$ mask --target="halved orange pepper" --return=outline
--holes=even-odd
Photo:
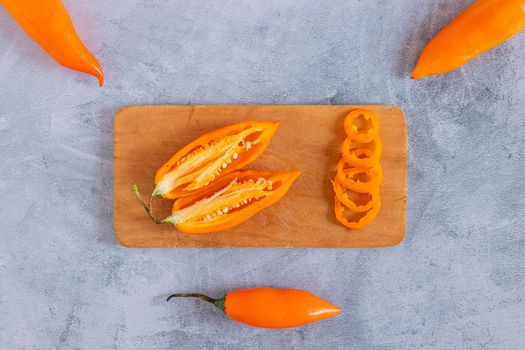
[[[381,202],[378,196],[374,196],[374,203],[372,208],[364,213],[364,215],[355,221],[351,221],[344,215],[345,211],[345,207],[337,197],[335,197],[335,205],[334,209],[336,218],[339,222],[345,226],[350,229],[360,229],[364,227],[370,223],[378,215],[381,206]]]
[[[378,118],[375,113],[369,110],[360,109],[356,109],[347,114],[344,121],[344,129],[347,136],[351,138],[353,142],[367,143],[372,142],[375,135],[378,135],[379,131],[379,122]],[[371,125],[368,127],[360,127],[353,122],[360,120],[362,122],[366,122]]]
[[[370,167],[379,161],[382,151],[382,144],[378,134],[372,136],[372,140],[367,144],[373,144],[373,148],[365,147],[360,147],[352,149],[352,145],[353,141],[348,136],[344,141],[341,148],[342,158],[349,164],[356,167]]]
[[[377,189],[383,180],[383,174],[381,165],[378,162],[369,168],[358,168],[356,167],[344,168],[345,164],[345,160],[341,159],[338,165],[337,172],[337,177],[343,186],[346,188],[359,193],[369,193]],[[368,181],[361,181],[360,179],[356,179],[359,175],[363,175]]]
[[[207,133],[198,138],[174,154],[157,172],[155,178],[156,187],[152,195],[158,195],[172,199],[181,197],[191,194],[195,191],[206,186],[221,176],[242,168],[256,159],[262,154],[269,144],[278,126],[278,122],[245,121],[240,123],[221,128]]]
[[[370,198],[366,204],[358,204],[348,196],[348,190],[343,187],[337,175],[332,182],[334,192],[336,196],[344,205],[350,209],[355,212],[362,212],[367,211],[372,208],[374,204],[379,196],[379,188],[365,194]]]
[[[205,233],[222,231],[238,225],[251,217],[261,210],[270,206],[278,201],[285,195],[296,178],[300,175],[300,171],[265,171],[247,170],[234,172],[221,177],[216,182],[196,191],[191,195],[179,198],[174,203],[171,215],[163,220],[158,220],[154,218],[149,207],[143,203],[139,195],[137,195],[151,218],[157,223],[173,224],[179,231],[187,233]]]

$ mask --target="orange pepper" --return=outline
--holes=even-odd
[[[371,111],[362,109],[356,109],[347,114],[344,121],[344,129],[346,134],[352,141],[362,143],[367,143],[372,142],[374,138],[379,132],[379,121],[375,113]],[[360,119],[367,122],[371,124],[370,127],[363,128],[359,127],[354,122]]]
[[[211,303],[220,309],[233,320],[256,327],[265,328],[288,328],[301,326],[335,316],[340,313],[341,309],[333,304],[329,303],[306,291],[294,289],[281,289],[264,287],[247,289],[240,289],[229,292],[221,298],[215,299],[201,293],[179,293],[170,295],[167,300],[176,297],[196,297]]]
[[[349,197],[346,193],[347,193],[346,189],[342,186],[340,181],[337,175],[332,182],[334,192],[336,196],[344,205],[350,209],[355,212],[362,212],[367,211],[372,208],[374,204],[379,196],[379,192],[377,188],[369,193],[367,193],[370,199],[366,204],[362,205],[357,204],[351,199]]]
[[[440,31],[423,50],[412,75],[413,79],[420,79],[430,75],[446,73],[464,64],[488,50],[498,45],[520,31],[525,27],[525,0],[478,0]]]
[[[342,145],[341,151],[343,159],[349,164],[355,167],[370,167],[379,161],[382,151],[382,144],[378,134],[372,136],[372,140],[367,144],[374,144],[373,150],[367,147],[359,147],[351,150],[352,140],[348,136],[344,141]]]
[[[247,170],[234,172],[219,178],[216,182],[197,191],[191,195],[179,198],[173,203],[172,215],[162,220],[155,219],[151,211],[151,206],[146,205],[141,199],[137,187],[134,188],[135,193],[154,222],[174,225],[179,231],[187,233],[206,233],[223,231],[238,225],[265,208],[269,207],[284,197],[291,185],[300,174],[300,171],[280,171],[276,172],[266,171]]]
[[[332,184],[335,195],[335,204],[334,208],[336,219],[346,227],[352,229],[360,229],[369,224],[379,213],[381,204],[379,193],[379,187],[383,179],[382,167],[379,161],[382,153],[382,143],[379,135],[380,125],[378,117],[372,111],[357,109],[347,114],[344,121],[344,129],[347,136],[344,141],[341,148],[342,157],[337,166],[337,172]],[[365,204],[358,204],[348,196],[351,191],[364,195],[368,195],[369,199]],[[358,220],[350,220],[344,216],[345,207],[358,214]],[[352,144],[361,144],[356,147]]]
[[[98,61],[88,50],[84,45],[79,37],[67,12],[60,0],[0,0],[0,4],[2,4],[24,31],[53,58],[60,64],[71,69],[90,74],[98,78],[100,87],[102,86],[104,79],[103,71]]]
[[[173,199],[189,195],[224,175],[239,169],[252,162],[262,154],[269,144],[278,127],[278,122],[246,121],[211,131],[201,136],[175,153],[167,162],[160,167],[155,176],[156,187],[152,195],[160,195],[169,199]]]
[[[369,193],[377,189],[383,180],[382,166],[378,163],[374,164],[374,166],[369,168],[355,168],[357,167],[344,168],[345,160],[341,159],[338,165],[337,174],[338,179],[344,187],[359,193]],[[364,175],[367,179],[367,181],[362,181],[354,179],[358,175]]]
[[[378,214],[381,206],[381,202],[379,196],[375,196],[374,199],[373,207],[369,210],[360,218],[356,221],[351,221],[345,217],[344,212],[345,212],[345,208],[339,199],[335,196],[335,205],[334,209],[337,220],[342,224],[348,228],[355,230],[360,229],[368,225]]]

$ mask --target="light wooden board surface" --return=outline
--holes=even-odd
[[[116,234],[122,245],[129,247],[285,247],[381,247],[399,244],[403,240],[406,226],[406,174],[407,136],[405,119],[402,111],[397,107],[390,105],[286,106],[246,105],[195,106],[183,105],[179,106],[133,106],[119,110],[115,116],[114,135],[114,219]],[[205,132],[244,120],[280,120],[280,126],[269,147],[249,168],[275,170],[299,169],[304,171],[281,201],[233,229],[221,233],[199,234],[186,234],[178,232],[173,226],[153,224],[132,193],[131,184],[136,181],[145,196],[155,187],[153,181],[156,170],[180,148]],[[363,230],[351,231],[339,224],[333,214],[333,193],[330,180],[334,177],[337,163],[340,158],[340,146],[345,136],[342,126],[345,114],[356,108],[366,108],[377,112],[381,122],[380,134],[383,144],[382,165],[385,179],[381,187],[382,208],[377,218]],[[154,205],[158,216],[168,215],[171,207],[170,201],[158,197]]]

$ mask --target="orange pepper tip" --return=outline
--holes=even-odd
[[[104,76],[103,74],[98,76],[97,77],[99,81],[99,87],[102,87],[104,82]]]
[[[295,181],[299,175],[300,176],[302,173],[302,171],[300,170],[292,170],[287,172],[289,173],[289,174],[291,178],[291,181]]]
[[[99,83],[99,87],[102,87],[104,82],[104,74],[102,69],[100,65],[97,61],[91,63],[86,67],[82,69],[75,69],[77,70],[93,76],[97,78]]]
[[[278,128],[280,124],[280,121],[269,121],[270,126],[268,128],[267,132],[272,136],[274,135]]]
[[[342,310],[341,308],[334,305],[335,306],[334,309],[334,316],[338,315]]]
[[[104,74],[101,66],[97,59],[92,55],[90,53],[90,56],[88,60],[84,62],[83,66],[78,68],[72,68],[74,69],[88,74],[93,76],[97,78],[99,83],[99,86],[102,87],[104,82]]]
[[[102,87],[104,82],[104,74],[102,69],[99,63],[97,61],[92,67],[92,71],[90,72],[89,73],[97,78],[99,82],[99,87]]]
[[[331,306],[330,311],[330,316],[328,317],[333,317],[339,314],[342,310],[341,308],[335,305],[330,303]]]
[[[414,69],[411,76],[413,78],[411,79],[417,80],[421,79],[430,75],[430,74],[424,72],[424,68],[418,63]]]

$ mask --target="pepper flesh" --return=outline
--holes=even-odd
[[[60,0],[0,0],[0,4],[2,4],[23,30],[54,59],[58,63],[68,68],[78,71],[93,75],[98,78],[101,87],[105,78],[101,67],[98,61],[88,50],[78,36],[70,17],[65,8]]]
[[[172,214],[160,222],[175,225],[179,231],[187,233],[206,233],[223,231],[238,225],[262,210],[272,205],[281,199],[288,191],[291,185],[300,174],[300,171],[282,171],[276,172],[248,170],[231,173],[220,178],[217,182],[202,189],[189,196],[179,198],[174,202]]]
[[[525,27],[525,0],[478,0],[440,31],[428,44],[423,50],[412,74],[413,79],[420,79],[430,75],[446,73],[464,64],[488,50],[498,45],[520,31]]]
[[[160,167],[155,176],[156,187],[153,194],[173,199],[189,195],[195,191],[208,185],[221,176],[242,168],[256,159],[262,154],[269,144],[278,126],[278,122],[245,121],[225,127],[206,133],[178,151],[164,164]]]
[[[278,328],[289,328],[301,326],[335,316],[341,312],[340,308],[306,291],[294,289],[281,289],[265,287],[240,289],[229,292],[223,298],[214,299],[202,294],[193,293],[187,294],[173,294],[167,299],[169,300],[173,297],[197,297],[213,304],[220,309],[233,320],[256,327],[273,329]]]

